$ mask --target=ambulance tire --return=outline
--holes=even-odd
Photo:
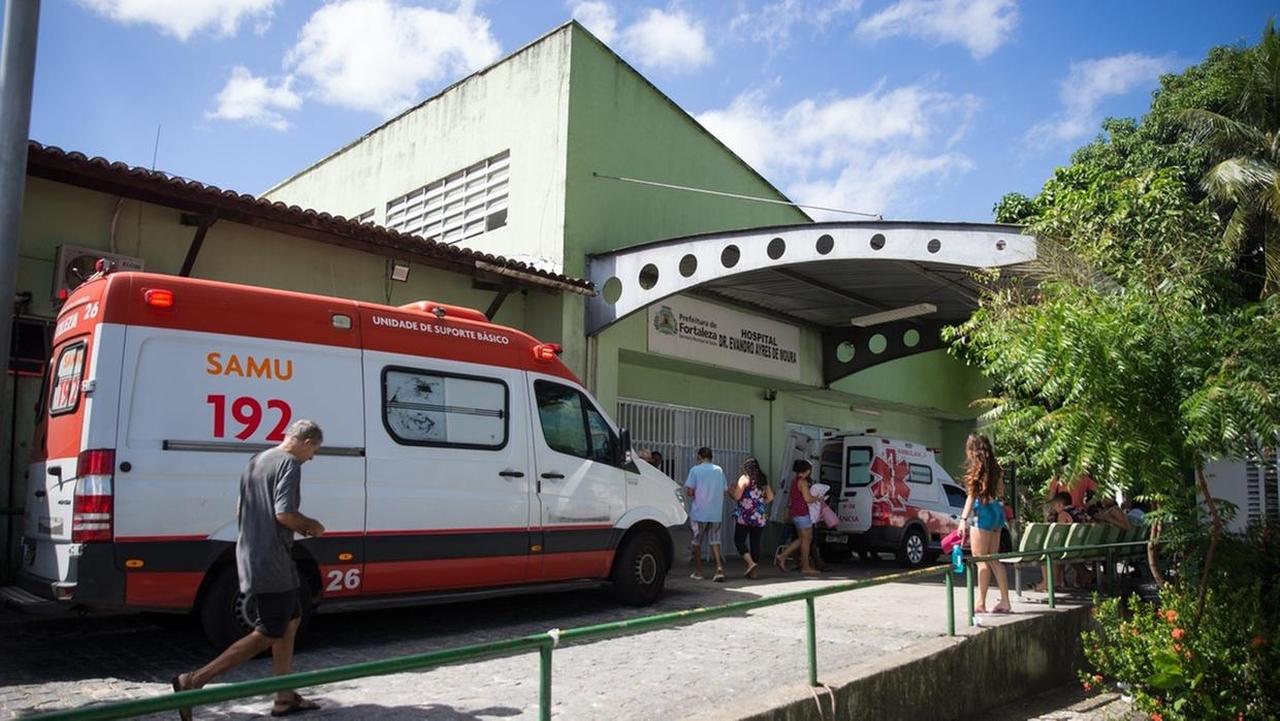
[[[625,604],[635,606],[647,606],[655,602],[662,594],[668,569],[670,565],[663,542],[653,532],[642,530],[629,535],[623,542],[615,558],[612,578],[614,594]]]
[[[925,534],[919,526],[912,526],[903,533],[902,539],[896,555],[898,563],[907,568],[918,568],[924,564],[928,549]]]
[[[251,610],[246,608],[246,596],[239,591],[238,575],[234,565],[228,564],[218,570],[203,595],[200,606],[197,611],[201,627],[209,643],[217,650],[223,650],[253,630],[249,617]],[[302,612],[301,621],[295,640],[295,648],[301,644],[309,628],[314,608],[309,594],[299,589]],[[270,655],[269,648],[262,656]]]
[[[853,551],[846,546],[839,546],[832,544],[823,543],[818,546],[819,554],[824,562],[831,564],[846,562],[850,560],[853,555]]]

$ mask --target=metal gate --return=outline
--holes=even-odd
[[[683,483],[690,469],[696,462],[695,454],[699,447],[706,446],[712,449],[715,463],[722,467],[730,483],[735,482],[741,473],[742,463],[752,454],[752,415],[741,414],[626,399],[619,399],[619,417],[621,426],[630,429],[633,447],[636,451],[649,450],[662,454],[661,470],[679,483]],[[726,499],[722,551],[733,555],[732,503]]]

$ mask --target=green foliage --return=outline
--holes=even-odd
[[[1091,670],[1079,676],[1086,691],[1114,684],[1133,696],[1134,707],[1164,721],[1212,719],[1280,719],[1280,626],[1273,606],[1266,603],[1259,579],[1244,577],[1234,585],[1217,587],[1208,596],[1213,609],[1197,626],[1191,622],[1199,598],[1194,588],[1171,584],[1162,591],[1159,605],[1149,604],[1136,597],[1108,599],[1096,605],[1096,626],[1083,635],[1085,654]]]

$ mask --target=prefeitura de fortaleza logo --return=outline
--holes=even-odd
[[[654,329],[660,333],[673,336],[678,334],[678,324],[674,313],[670,307],[664,305],[659,308],[654,317],[653,323]]]

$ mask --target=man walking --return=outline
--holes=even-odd
[[[712,462],[713,453],[709,447],[700,447],[697,452],[698,464],[690,469],[684,488],[691,499],[689,514],[692,534],[691,549],[694,559],[695,569],[691,577],[696,580],[703,579],[701,549],[704,542],[709,545],[716,564],[715,582],[724,582],[723,564],[721,554],[721,534],[724,500],[727,488],[727,481],[722,469]]]
[[[239,531],[236,548],[236,558],[240,589],[256,607],[257,618],[253,630],[200,670],[176,675],[171,682],[175,691],[197,689],[270,648],[272,653],[274,675],[290,674],[296,632],[301,618],[300,580],[291,554],[294,532],[307,537],[320,537],[325,530],[322,524],[300,512],[301,466],[313,458],[323,443],[323,434],[316,422],[300,420],[290,426],[282,443],[253,457],[242,474],[237,512]],[[318,704],[302,697],[295,691],[279,691],[270,715],[281,716],[319,708]],[[191,721],[191,708],[179,710],[182,721]]]

